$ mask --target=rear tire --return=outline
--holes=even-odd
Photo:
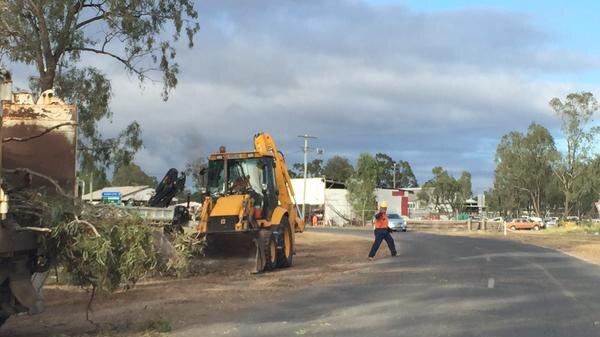
[[[293,242],[293,235],[289,221],[288,216],[283,216],[280,226],[281,234],[281,238],[282,248],[278,255],[277,262],[277,268],[286,268],[291,266],[293,262],[294,249]]]
[[[534,231],[539,231],[540,227],[537,225],[536,224],[533,228]]]

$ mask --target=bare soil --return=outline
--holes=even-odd
[[[364,267],[371,240],[365,238],[318,233],[302,233],[297,236],[295,257],[293,267],[255,275],[231,266],[200,276],[177,280],[152,280],[139,284],[133,289],[108,295],[98,295],[93,304],[93,312],[90,317],[93,323],[86,321],[86,310],[89,294],[82,289],[68,286],[46,286],[44,292],[47,307],[44,313],[34,316],[12,317],[0,330],[0,336],[31,337],[118,336],[160,336],[169,335],[154,332],[162,330],[150,326],[161,325],[174,329],[204,322],[217,322],[241,310],[267,304],[284,296],[300,292],[305,288],[332,281],[343,274],[352,274]]]

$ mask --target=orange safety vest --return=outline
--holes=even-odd
[[[390,227],[388,226],[389,224],[388,217],[386,213],[382,213],[380,218],[379,219],[375,219],[375,228],[377,229],[386,228]]]

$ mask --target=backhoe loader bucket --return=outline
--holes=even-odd
[[[259,273],[269,268],[268,259],[271,253],[267,251],[269,243],[270,231],[260,231],[238,232],[210,233],[206,234],[206,245],[204,251],[204,266],[209,269],[217,271],[220,269],[224,270],[232,268],[240,270],[246,270],[252,273]]]

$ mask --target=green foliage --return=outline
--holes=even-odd
[[[594,113],[598,110],[598,103],[592,93],[586,92],[569,94],[563,102],[558,98],[553,98],[549,103],[559,118],[561,126],[567,145],[567,150],[562,155],[560,160],[555,162],[553,169],[559,180],[565,196],[564,203],[564,216],[570,215],[571,202],[575,196],[575,186],[578,180],[583,178],[586,166],[592,158],[592,152],[596,138],[600,132],[600,127],[590,127]]]
[[[403,160],[398,161],[397,174],[396,181],[397,179],[397,186],[404,188],[413,188],[419,186],[416,177],[413,172],[412,168],[408,162]]]
[[[329,159],[323,169],[323,175],[328,179],[344,182],[354,173],[354,169],[348,159],[340,156],[334,156]]]
[[[589,161],[585,166],[581,179],[576,180],[574,184],[574,191],[572,200],[574,208],[577,210],[577,214],[585,215],[591,215],[596,213],[597,211],[594,203],[600,199],[600,156],[596,156],[593,160]]]
[[[307,177],[311,178],[314,177],[321,177],[324,175],[323,170],[323,159],[315,159],[308,162],[307,165]],[[294,178],[300,178],[304,176],[304,163],[295,163],[290,171],[290,176]]]
[[[464,210],[465,201],[472,196],[471,185],[471,174],[466,171],[462,172],[461,177],[457,180],[441,167],[434,167],[432,170],[433,178],[425,183],[422,190],[418,196],[419,199],[434,205],[436,212],[445,213],[453,212],[456,214]]]
[[[389,189],[394,188],[394,179],[396,188],[416,187],[418,186],[416,178],[409,163],[406,161],[394,161],[389,155],[382,153],[376,153],[375,158],[379,164],[378,187]]]
[[[550,192],[551,183],[553,176],[551,164],[558,159],[559,154],[556,149],[553,138],[548,130],[539,124],[533,123],[529,126],[527,134],[516,132],[511,132],[503,136],[497,148],[496,153],[495,188],[499,193],[495,196],[498,198],[502,196],[506,206],[518,207],[521,200],[528,200],[537,216],[542,215],[542,208],[544,199]]]
[[[59,70],[59,65],[68,66],[78,62],[84,52],[107,57],[123,65],[128,72],[135,75],[141,80],[147,79],[149,71],[158,70],[162,73],[164,86],[163,94],[166,98],[169,89],[175,87],[177,83],[178,64],[174,62],[176,52],[173,46],[179,39],[183,29],[186,33],[189,47],[193,47],[193,37],[199,29],[197,20],[198,15],[193,2],[188,0],[131,1],[111,0],[104,1],[78,0],[57,0],[48,2],[13,0],[3,0],[0,15],[0,39],[3,43],[1,48],[14,61],[36,65],[40,76],[40,85],[43,90],[50,89]],[[165,36],[164,31],[172,33]]]
[[[155,187],[158,183],[156,177],[152,177],[143,172],[141,168],[134,163],[127,165],[122,165],[118,167],[114,172],[111,184],[113,186],[137,186],[146,185],[151,187]]]
[[[37,190],[16,191],[11,194],[15,207],[11,207],[8,216],[18,224],[43,224],[51,230],[49,237],[44,242],[51,262],[68,273],[70,283],[79,286],[97,291],[113,291],[120,288],[129,288],[146,276],[151,274],[182,275],[191,273],[189,265],[191,258],[199,256],[204,248],[203,240],[192,235],[182,235],[175,238],[173,246],[164,236],[161,229],[150,224],[125,209],[111,206],[74,205],[72,199],[49,193],[44,189]]]
[[[171,323],[169,321],[162,319],[157,319],[155,320],[151,320],[147,321],[143,324],[144,326],[143,330],[146,332],[150,332],[167,333],[172,331]]]
[[[393,188],[394,172],[395,167],[394,166],[394,161],[389,155],[381,153],[377,153],[375,156],[375,160],[377,161],[378,166],[377,187],[390,189]]]
[[[101,189],[107,186],[110,186],[111,184],[106,175],[106,171],[98,168],[94,166],[92,166],[87,169],[82,168],[81,170],[77,172],[77,177],[82,180],[86,182],[86,189],[90,189],[90,183],[92,183],[91,187],[95,190]],[[90,192],[86,190],[83,194]]]
[[[374,157],[366,153],[361,153],[358,159],[356,169],[353,175],[348,179],[346,184],[348,191],[347,199],[357,214],[361,214],[362,222],[365,223],[365,212],[370,212],[376,210],[376,201],[374,191],[377,186],[377,179],[379,170],[377,161]]]
[[[61,222],[52,227],[51,242],[52,252],[56,262],[62,265],[70,275],[72,283],[84,287],[91,287],[95,289],[113,291],[123,284],[127,288],[134,284],[157,266],[157,258],[153,243],[153,234],[156,229],[144,223],[142,219],[116,211],[107,213],[108,208],[103,208],[101,212],[87,213],[79,221]],[[93,233],[92,225],[98,234]]]

